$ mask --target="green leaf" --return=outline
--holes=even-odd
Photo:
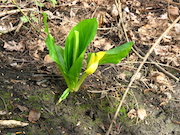
[[[44,26],[45,27],[44,31],[49,34],[49,31],[47,21],[47,14],[45,13],[41,13],[43,14],[43,18]]]
[[[26,16],[22,16],[21,18],[20,16],[21,21],[25,22],[24,23],[28,22],[28,18],[27,20]]]
[[[106,53],[102,59],[100,60],[99,65],[107,63],[114,63],[116,64],[120,62],[122,58],[126,57],[130,51],[132,46],[134,43],[132,42],[128,42],[118,47],[111,49],[107,51],[106,52]]]
[[[63,93],[56,104],[57,106],[62,100],[66,99],[69,94],[70,90],[67,88]]]
[[[44,4],[41,2],[36,0],[34,1],[36,5],[40,7],[44,7]]]
[[[48,35],[45,42],[48,48],[49,52],[50,58],[57,63],[61,71],[61,72],[65,73],[66,72],[66,68],[65,67],[63,55],[64,55],[64,51],[60,46],[56,45],[55,46],[55,41],[53,36],[49,33],[47,22],[47,17],[45,13],[43,13],[44,19],[44,21],[45,31]]]
[[[68,73],[70,77],[75,83],[77,82],[82,68],[82,64],[84,56],[84,54],[88,45],[93,39],[97,31],[97,26],[98,26],[96,18],[92,18],[94,19],[87,19],[83,20],[76,25],[70,32],[66,40],[64,52],[64,59],[65,65],[66,67],[69,72]]]
[[[37,17],[33,16],[31,17],[33,21],[38,22],[39,21]]]
[[[54,7],[57,3],[57,1],[55,0],[49,0],[53,5]]]

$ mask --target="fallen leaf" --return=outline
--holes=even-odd
[[[113,4],[111,10],[111,15],[114,16],[118,16],[119,14],[117,8],[115,4]]]
[[[162,84],[167,84],[168,82],[168,80],[167,80],[165,75],[161,72],[156,72],[158,71],[154,72],[153,71],[152,76],[153,80],[157,83]]]
[[[161,15],[160,16],[158,19],[168,19],[168,15],[169,14],[165,13]]]
[[[45,42],[43,40],[39,39],[37,42],[38,48],[36,49],[43,52],[45,47],[46,47]]]
[[[128,113],[128,117],[131,119],[138,117],[137,116],[137,111],[135,109],[131,109]]]
[[[118,79],[121,79],[127,81],[126,77],[128,76],[123,72],[124,73],[121,73],[117,75],[116,75]]]
[[[35,60],[39,60],[40,57],[39,54],[38,50],[36,50],[32,52],[32,55]]]
[[[49,55],[49,54],[44,57],[44,62],[45,64],[50,63],[52,63],[53,62]]]
[[[21,122],[22,121],[10,120],[0,120],[0,128],[9,128],[22,127],[29,125],[29,123]]]
[[[175,6],[170,5],[168,9],[168,13],[173,16],[178,16],[179,14],[179,8],[177,7],[173,7]]]
[[[24,112],[28,112],[29,110],[27,107],[16,104],[17,108],[19,108],[20,111]]]
[[[177,22],[174,26],[176,33],[180,33],[180,24],[178,23]]]
[[[165,46],[157,45],[154,49],[155,54],[157,55],[164,56],[169,52],[170,46]]]
[[[12,41],[8,41],[10,42],[5,42],[4,47],[6,50],[11,51],[18,51],[23,52],[25,47],[24,47],[22,42],[16,43],[18,42]]]
[[[164,92],[164,93],[167,97],[168,100],[172,99],[172,97],[171,93],[168,92]]]
[[[137,112],[137,114],[140,119],[140,120],[144,120],[144,119],[147,115],[147,113],[145,109],[138,109]]]
[[[2,110],[0,110],[0,116],[5,115],[6,115],[6,111]]]
[[[161,72],[155,71],[156,72],[152,72],[152,76],[151,76],[153,81],[154,81],[160,91],[165,92],[163,91],[169,90],[173,91],[173,88],[171,84],[168,80],[166,76]]]
[[[170,19],[175,20],[178,15],[179,17],[179,11],[178,7],[173,7],[175,6],[170,5],[168,9],[168,11]]]
[[[32,109],[29,114],[28,120],[31,122],[39,120],[41,113],[39,111]]]
[[[170,36],[165,35],[163,38],[163,41],[166,42],[171,42],[172,41],[172,37]]]
[[[94,47],[96,47],[103,50],[108,50],[112,48],[113,48],[113,44],[112,46],[109,40],[108,42],[108,40],[103,38],[104,39],[98,39],[94,41]]]

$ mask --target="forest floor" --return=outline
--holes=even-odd
[[[108,130],[118,106],[133,76],[152,46],[180,14],[180,1],[176,0],[172,1],[152,0],[116,0],[58,0],[55,6],[48,1],[42,0],[27,1],[25,0],[17,0],[13,2],[10,0],[1,0],[0,3],[0,120],[0,134],[5,135],[13,135],[18,134],[35,135],[102,135],[106,134]],[[114,122],[109,134],[114,135],[180,135],[180,85],[179,81],[180,73],[180,22],[177,22],[153,49],[153,51],[149,56],[138,73],[130,88]],[[134,41],[133,49],[128,57],[124,58],[119,64],[108,64],[99,66],[96,72],[87,78],[78,92],[72,93],[59,105],[55,105],[59,97],[66,88],[66,84],[54,63],[48,58],[48,51],[45,44],[46,34],[44,30],[42,11],[47,13],[50,32],[54,37],[57,45],[64,46],[65,40],[69,32],[79,21],[89,18],[97,18],[99,24],[97,34],[95,38],[88,48],[88,52],[94,52],[111,49],[129,41]],[[4,120],[15,120],[13,124]]]

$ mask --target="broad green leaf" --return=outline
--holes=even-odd
[[[72,77],[70,78],[76,82],[77,82],[78,79],[82,68],[82,64],[84,56],[84,54],[88,45],[93,39],[97,31],[97,21],[94,17],[93,19],[86,19],[78,23],[70,32],[66,40],[64,52],[64,59],[65,65],[68,71],[69,71],[68,74]],[[75,60],[74,58],[75,55]]]
[[[106,53],[102,59],[100,60],[99,65],[107,63],[114,63],[116,64],[120,62],[122,58],[126,57],[130,51],[133,44],[134,44],[133,42],[130,42],[126,43],[118,47],[111,49],[107,51],[106,52]]]

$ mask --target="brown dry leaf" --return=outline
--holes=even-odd
[[[163,38],[163,41],[166,42],[171,42],[172,41],[172,37],[170,36],[165,35]]]
[[[1,32],[6,31],[8,31],[9,28],[10,30],[9,26],[4,23],[5,22],[0,21],[0,30]]]
[[[10,42],[5,42],[4,47],[6,50],[11,51],[18,51],[23,52],[25,47],[24,47],[22,42],[16,43],[18,42],[12,41],[8,41]]]
[[[16,104],[16,107],[19,108],[20,111],[24,112],[28,112],[29,110],[27,107]]]
[[[164,93],[167,97],[168,100],[172,99],[172,94],[168,92],[164,92]]]
[[[117,8],[115,4],[113,4],[111,10],[111,15],[115,17],[119,15]]]
[[[103,50],[108,50],[112,48],[113,48],[113,44],[112,46],[109,40],[108,42],[108,40],[103,38],[104,39],[98,39],[94,41],[94,47],[96,47]]]
[[[152,77],[155,82],[161,84],[166,84],[168,80],[166,79],[165,75],[161,72],[153,72]]]
[[[137,112],[137,114],[140,119],[140,120],[144,120],[144,119],[147,115],[147,113],[145,109],[138,109]]]
[[[38,48],[36,49],[43,52],[45,47],[46,47],[45,42],[43,40],[39,39],[37,42]]]
[[[180,63],[179,64],[180,54],[180,47],[176,45],[169,45],[163,46],[157,45],[154,49],[154,51],[156,55],[161,56],[160,59],[160,60],[168,65],[176,66],[178,67]]]
[[[158,19],[168,19],[168,15],[169,14],[165,13],[161,15]]]
[[[31,122],[39,120],[41,113],[36,110],[32,109],[29,114],[28,120]]]
[[[36,51],[32,51],[31,56],[32,56],[34,60],[39,60],[40,56],[38,50],[34,50]]]
[[[6,115],[6,111],[2,110],[0,110],[0,116],[5,115]]]
[[[50,63],[54,62],[53,61],[50,57],[49,54],[44,57],[44,62],[45,64]]]
[[[180,23],[176,23],[174,26],[176,33],[178,33],[179,35],[180,31]]]
[[[177,7],[173,7],[175,6],[170,5],[168,9],[168,13],[173,16],[178,16],[179,14],[179,8]]]
[[[128,117],[131,119],[138,117],[137,116],[137,111],[135,109],[131,109],[128,113]]]
[[[160,91],[165,91],[166,86],[169,90],[173,91],[173,88],[168,80],[165,75],[161,72],[155,71],[154,73],[153,71],[151,78],[152,76],[152,80],[154,80],[156,84],[160,85],[158,86],[160,89]]]
[[[116,75],[118,79],[121,79],[127,81],[126,76],[127,76],[124,72],[122,73],[121,73],[117,75]]]
[[[169,52],[170,46],[166,45],[168,46],[163,46],[157,45],[154,49],[155,54],[157,55],[164,56]]]
[[[159,36],[163,33],[161,32],[165,30],[163,29],[168,27],[168,20],[162,19],[157,18],[154,13],[149,13],[147,17],[148,21],[148,23],[138,29],[138,33],[139,33],[141,39],[140,40],[147,42],[149,40],[153,38],[159,37]]]
[[[3,128],[10,128],[23,127],[29,125],[29,123],[25,123],[20,121],[12,120],[0,120],[0,129]]]
[[[175,6],[170,5],[168,9],[169,18],[173,20],[175,20],[178,15],[179,17],[179,11],[178,7],[173,7]]]

